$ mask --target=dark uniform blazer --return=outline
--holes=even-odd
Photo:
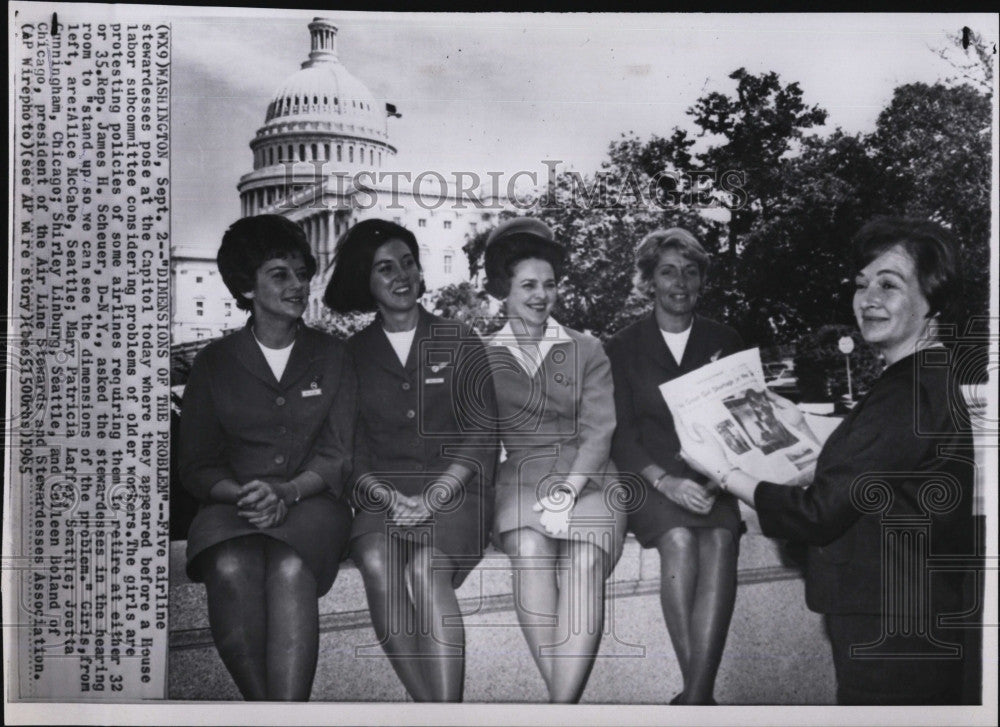
[[[359,381],[359,412],[355,452],[354,483],[372,481],[371,475],[406,495],[421,495],[425,486],[457,460],[476,472],[465,485],[467,495],[481,496],[487,509],[492,501],[492,485],[498,449],[496,430],[496,404],[491,375],[483,344],[476,333],[462,323],[434,316],[421,307],[417,327],[406,365],[402,366],[378,319],[347,341]],[[364,500],[363,489],[356,486],[353,495],[357,504]],[[355,528],[369,526],[363,520]]]
[[[307,470],[319,474],[333,496],[340,496],[350,471],[357,390],[345,346],[332,337],[301,324],[281,381],[276,380],[248,326],[207,346],[198,354],[185,390],[181,426],[180,470],[184,486],[200,501],[209,503],[211,486],[228,477],[242,484],[257,478],[274,482],[286,481]]]
[[[655,463],[672,475],[703,481],[701,476],[675,457],[680,449],[671,414],[659,390],[659,385],[697,369],[709,362],[737,352],[744,348],[741,338],[733,329],[695,314],[682,361],[676,363],[662,336],[653,313],[618,332],[608,343],[607,352],[612,364],[617,421],[612,447],[612,457],[620,471],[639,474],[648,466]]]
[[[810,545],[806,575],[806,593],[808,608],[821,613],[882,613],[894,609],[893,603],[912,608],[914,603],[883,599],[908,584],[897,581],[890,592],[883,588],[883,568],[888,575],[902,557],[919,570],[918,550],[925,545],[930,555],[971,555],[973,478],[972,447],[968,416],[958,387],[951,384],[949,366],[921,364],[937,355],[947,360],[946,349],[929,349],[892,364],[826,441],[818,460],[813,484],[806,489],[761,482],[755,493],[755,506],[764,535],[793,539]],[[936,572],[929,580],[936,603],[949,607],[957,602],[959,578]],[[892,518],[910,518],[910,525],[927,526],[926,539],[916,535],[912,540],[887,535]],[[928,573],[913,571],[904,577],[928,578]]]

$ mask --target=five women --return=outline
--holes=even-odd
[[[299,228],[279,217],[264,216],[237,221],[223,239],[218,265],[239,306],[253,312],[247,328],[207,347],[197,359],[185,393],[181,438],[183,483],[204,502],[188,537],[188,571],[207,585],[211,629],[221,656],[246,699],[307,699],[316,663],[318,595],[329,589],[346,546],[362,574],[375,631],[402,684],[417,701],[460,701],[464,677],[464,629],[455,589],[480,560],[490,532],[513,566],[515,611],[552,702],[580,700],[603,632],[604,583],[620,556],[626,525],[616,472],[641,478],[647,490],[626,524],[644,547],[656,547],[661,561],[661,605],[684,681],[673,703],[710,704],[734,604],[740,520],[736,497],[757,508],[764,534],[812,543],[807,575],[807,604],[827,616],[841,703],[955,702],[962,660],[890,659],[852,659],[851,647],[885,642],[886,620],[906,617],[881,601],[880,566],[884,558],[914,558],[904,541],[888,556],[882,549],[880,517],[864,503],[887,502],[879,513],[931,515],[936,553],[969,553],[971,477],[968,461],[939,454],[939,442],[967,447],[946,367],[919,367],[921,353],[936,347],[932,327],[956,285],[955,255],[941,227],[902,220],[874,222],[860,232],[855,313],[863,336],[886,356],[887,372],[827,441],[808,489],[758,482],[729,464],[723,449],[703,431],[677,430],[657,386],[744,347],[735,331],[694,313],[706,279],[708,256],[693,235],[679,228],[652,232],[637,246],[635,287],[653,300],[653,313],[613,336],[606,355],[597,339],[565,328],[551,318],[565,258],[549,227],[528,217],[508,221],[489,235],[485,255],[488,292],[504,302],[507,324],[484,345],[466,326],[430,315],[418,302],[424,291],[416,239],[406,228],[383,220],[360,221],[340,241],[324,302],[336,312],[377,311],[375,321],[343,345],[301,324],[315,263]],[[933,612],[958,608],[959,586],[944,576],[931,582]],[[775,398],[781,424],[815,439],[795,405]],[[855,491],[869,472],[898,473],[865,494]],[[498,435],[504,450],[498,471]],[[927,643],[942,643],[936,629]]]

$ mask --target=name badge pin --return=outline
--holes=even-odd
[[[319,387],[302,390],[301,395],[304,398],[319,396],[322,394],[322,390]],[[314,387],[317,385],[313,384]]]

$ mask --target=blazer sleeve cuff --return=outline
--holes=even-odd
[[[213,467],[200,470],[197,474],[185,478],[185,482],[188,490],[195,498],[201,501],[211,501],[211,491],[215,484],[223,480],[229,479],[236,480],[235,476],[228,468],[222,467]]]
[[[795,537],[795,534],[788,532],[780,526],[784,519],[783,514],[790,509],[790,496],[795,488],[768,482],[760,482],[754,493],[754,508],[757,513],[762,534],[770,538]]]
[[[327,491],[337,496],[342,494],[344,487],[344,480],[345,468],[342,462],[335,459],[315,457],[303,465],[300,471],[309,471],[318,475],[326,487]]]

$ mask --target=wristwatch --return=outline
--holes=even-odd
[[[294,489],[294,498],[289,501],[286,494],[285,504],[289,506],[300,503],[301,497],[301,493],[298,486],[295,482],[291,482],[287,483]]]

